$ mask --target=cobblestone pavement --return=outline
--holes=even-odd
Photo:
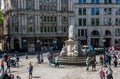
[[[98,73],[97,73],[99,68],[101,67],[99,66],[97,66],[97,71],[91,72],[93,71],[90,71],[86,72],[86,67],[74,66],[64,65],[60,65],[60,68],[55,68],[54,66],[52,67],[48,66],[47,61],[46,57],[45,59],[44,57],[45,62],[41,64],[38,64],[36,63],[37,59],[36,61],[36,57],[35,55],[33,56],[29,56],[29,58],[27,59],[25,59],[25,56],[21,56],[20,59],[20,63],[19,61],[20,66],[15,68],[11,68],[11,73],[15,75],[15,76],[19,75],[21,78],[22,79],[28,79],[28,72],[27,68],[29,64],[29,62],[32,62],[34,68],[32,69],[34,69],[33,74],[33,79],[99,79]],[[119,76],[120,70],[120,66],[119,66],[116,68],[115,69],[112,65],[113,73],[114,71],[113,75],[114,79],[120,79],[120,74]],[[106,69],[105,67],[104,69]]]

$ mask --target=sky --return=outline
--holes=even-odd
[[[5,8],[4,7],[4,5],[3,0],[2,0],[2,4],[1,9]]]

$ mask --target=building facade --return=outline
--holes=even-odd
[[[4,25],[5,31],[7,35],[9,42],[9,47],[15,50],[19,50],[21,49],[31,51],[48,50],[61,49],[64,42],[67,38],[68,32],[68,27],[72,24],[73,12],[73,6],[72,8],[73,3],[72,0],[4,0],[4,7],[5,11],[4,16]]]
[[[64,42],[68,37],[68,29],[71,24],[75,25],[76,29],[76,38],[82,46],[83,44],[92,45],[96,47],[103,46],[108,47],[112,45],[120,44],[120,0],[4,0],[4,5],[5,10],[4,17],[4,24],[5,32],[7,35],[9,43],[9,47],[15,49],[15,50],[24,49],[29,51],[50,50],[57,49],[61,49],[61,48],[64,43]]]
[[[76,33],[77,37],[79,41],[82,45],[85,44],[92,45],[96,47],[101,46],[110,47],[108,46],[119,44],[120,46],[120,0],[75,0],[74,6],[75,20],[75,25],[77,30]]]

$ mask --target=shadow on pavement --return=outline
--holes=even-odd
[[[33,76],[33,78],[42,78],[39,76]]]

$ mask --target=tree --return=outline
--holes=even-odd
[[[2,11],[0,11],[0,24],[3,23]]]

